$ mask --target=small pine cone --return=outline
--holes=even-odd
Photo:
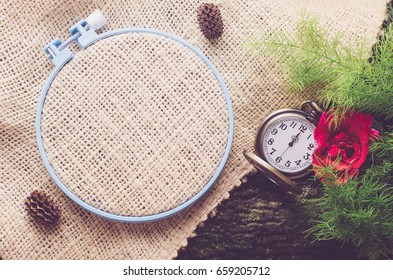
[[[223,34],[223,29],[224,27],[220,11],[218,6],[212,3],[204,3],[199,6],[197,13],[197,18],[199,25],[200,29],[206,38],[210,40],[218,38]]]
[[[47,226],[55,224],[59,220],[60,216],[60,210],[59,206],[55,203],[51,197],[45,193],[41,191],[35,190],[30,196],[25,199],[25,205],[26,209],[36,222],[42,225]]]

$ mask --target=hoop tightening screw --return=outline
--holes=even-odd
[[[76,42],[80,48],[85,48],[96,40],[98,36],[95,30],[102,28],[106,24],[106,20],[100,11],[96,10],[85,19],[80,21],[74,25],[70,29],[70,36],[65,42],[61,42],[59,39],[55,39],[44,48],[44,51],[48,59],[49,59],[56,65],[64,64],[67,61],[72,58],[72,54],[68,48],[71,43]]]
[[[80,37],[82,35],[79,33],[75,33],[75,34],[69,37],[66,41],[61,43],[61,45],[56,48],[60,51],[61,51],[68,47],[68,46]],[[47,51],[47,58],[51,60],[55,57],[55,55],[51,48],[48,48]],[[86,31],[88,30],[87,28]]]

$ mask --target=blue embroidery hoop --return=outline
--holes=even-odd
[[[119,29],[98,34],[94,31],[106,25],[106,21],[101,12],[95,11],[90,16],[85,19],[80,21],[70,28],[71,37],[64,43],[58,39],[55,39],[44,48],[45,53],[55,66],[43,88],[39,99],[36,117],[36,138],[41,158],[49,174],[58,187],[73,201],[83,208],[97,215],[107,219],[121,222],[134,223],[151,222],[169,217],[185,209],[194,203],[204,195],[212,186],[216,181],[223,170],[227,161],[232,147],[234,130],[234,117],[232,104],[228,90],[221,75],[212,63],[202,52],[186,41],[177,36],[157,30],[144,28],[131,28]],[[167,211],[157,214],[145,216],[126,216],[114,214],[101,210],[90,205],[74,194],[69,189],[60,179],[51,165],[49,161],[43,144],[41,127],[42,115],[45,102],[46,96],[53,81],[57,75],[68,61],[72,60],[73,54],[67,47],[74,41],[82,50],[101,40],[109,37],[128,33],[148,33],[153,34],[167,38],[181,44],[194,52],[212,70],[222,89],[227,104],[229,120],[229,127],[226,148],[219,165],[214,174],[207,183],[198,193],[182,204]]]

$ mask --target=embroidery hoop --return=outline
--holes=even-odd
[[[100,11],[96,11],[87,18],[78,22],[70,30],[71,37],[63,43],[58,39],[55,39],[45,47],[44,51],[55,66],[43,88],[39,99],[36,117],[36,137],[40,155],[45,166],[49,174],[58,187],[71,199],[80,206],[93,213],[104,218],[117,221],[134,223],[149,222],[166,218],[171,216],[185,209],[194,203],[204,195],[211,188],[218,178],[224,167],[229,156],[233,141],[234,127],[234,122],[233,109],[228,90],[221,75],[208,58],[199,50],[186,41],[177,36],[153,29],[141,28],[128,28],[109,31],[98,35],[95,31],[107,23]],[[68,49],[68,45],[74,42],[82,49],[84,49],[99,41],[110,37],[129,33],[142,33],[158,35],[174,41],[184,46],[195,53],[212,71],[220,86],[224,95],[228,112],[228,120],[229,126],[226,146],[225,151],[217,168],[214,174],[203,188],[195,195],[185,202],[167,211],[157,214],[142,216],[127,216],[115,214],[99,209],[85,202],[71,191],[61,180],[52,166],[49,160],[44,146],[42,132],[42,115],[47,94],[55,78],[63,68],[73,57],[73,53]]]

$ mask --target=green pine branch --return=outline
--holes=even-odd
[[[344,44],[342,34],[333,35],[319,25],[318,19],[303,15],[294,34],[278,32],[248,38],[246,42],[246,48],[264,56],[274,55],[282,65],[284,72],[287,76],[286,82],[289,90],[299,91],[315,85],[324,85],[319,97],[324,103],[338,108],[336,112],[338,116],[343,114],[346,110],[354,109],[390,119],[393,119],[393,86],[391,82],[393,78],[393,31],[391,25],[386,29],[380,41],[375,47],[374,56],[371,62],[367,61],[370,54],[363,39],[354,46]]]
[[[370,147],[370,150],[375,157],[376,158],[383,158],[392,159],[393,157],[393,132],[388,132],[383,138],[378,140],[378,141],[373,143]]]
[[[360,179],[350,179],[346,184],[342,185],[325,186],[323,196],[315,202],[318,210],[320,214],[308,233],[313,235],[316,241],[336,239],[351,243],[360,248],[360,254],[364,255],[372,259],[376,259],[381,257],[390,258],[393,256],[393,247],[387,245],[393,243],[393,188],[383,181],[381,176],[387,173],[391,174],[393,167],[393,163],[388,163],[387,166],[382,166],[374,167],[368,170],[366,175]]]

